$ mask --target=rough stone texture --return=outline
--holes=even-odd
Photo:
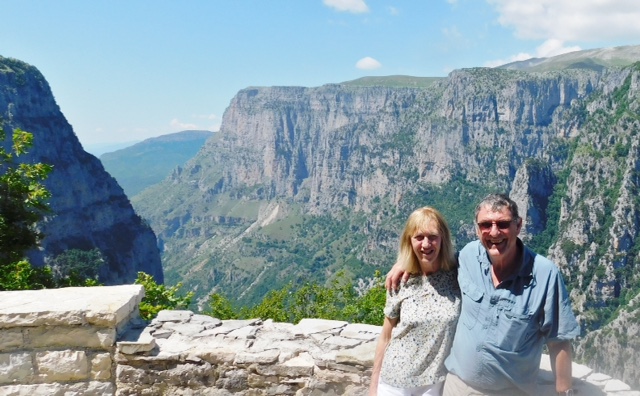
[[[129,351],[137,334],[129,332],[127,342],[118,344],[117,390],[122,395],[148,394],[152,395],[221,394],[260,395],[367,395],[376,342],[381,327],[318,319],[305,319],[296,325],[257,320],[213,321],[218,325],[215,329],[201,330],[201,334],[193,334],[193,320],[200,322],[202,317],[186,311],[162,312],[140,335],[142,345],[150,345],[149,336],[161,335],[155,342],[155,349],[140,348],[140,352],[129,354],[123,352],[123,344]],[[632,391],[628,385],[603,374],[596,373],[588,367],[573,363],[574,384],[580,395],[590,396],[626,394],[640,396],[640,392]],[[542,394],[554,394],[554,381],[548,356],[544,355],[542,360],[539,378]],[[189,329],[189,335],[185,337],[184,328]],[[216,387],[220,393],[214,392],[210,387]]]
[[[125,285],[105,287],[49,289],[33,291],[0,291],[0,375],[0,395],[116,395],[115,379],[112,374],[115,370],[115,343],[118,332],[124,334],[130,325],[137,323],[138,305],[145,294],[141,285]]]

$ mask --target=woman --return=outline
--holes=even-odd
[[[408,219],[400,241],[397,261],[410,276],[397,292],[392,294],[388,292],[384,310],[385,318],[376,349],[369,395],[439,395],[446,373],[444,361],[450,349],[460,308],[460,293],[457,283],[455,270],[456,266],[449,228],[443,216],[432,207],[423,207],[413,212]]]

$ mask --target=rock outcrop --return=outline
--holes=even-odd
[[[45,79],[37,69],[17,60],[0,57],[0,120],[8,138],[3,144],[8,145],[13,129],[18,128],[34,134],[34,146],[27,155],[18,157],[18,161],[41,162],[53,165],[53,171],[44,184],[53,195],[50,203],[51,213],[42,224],[41,229],[45,236],[39,249],[29,252],[30,259],[36,265],[42,265],[59,254],[71,249],[88,250],[98,248],[106,259],[106,264],[100,270],[100,279],[107,284],[131,283],[136,279],[138,270],[153,275],[158,282],[163,282],[163,273],[155,235],[148,225],[136,214],[128,199],[118,184],[104,169],[99,160],[84,151],[70,125],[61,112]]]

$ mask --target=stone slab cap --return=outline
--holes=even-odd
[[[144,295],[144,288],[140,285],[121,285],[117,286],[74,287],[55,289],[29,290],[19,291],[0,291],[0,329],[25,326],[84,325],[94,325],[104,327],[116,327],[136,310]]]
[[[307,336],[311,334],[326,332],[330,332],[334,331],[336,332],[340,329],[344,328],[349,322],[342,321],[319,319],[309,318],[305,318],[300,321],[292,330],[295,334],[299,334]]]
[[[352,338],[364,340],[374,340],[378,338],[381,332],[381,326],[378,326],[366,324],[347,324],[340,334],[340,336],[348,338]]]

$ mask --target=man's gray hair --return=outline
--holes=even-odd
[[[484,207],[489,207],[493,212],[501,211],[504,207],[508,208],[512,215],[514,220],[519,218],[518,208],[516,203],[512,200],[505,194],[494,194],[496,193],[487,195],[476,207],[475,214],[476,221],[479,211]]]

